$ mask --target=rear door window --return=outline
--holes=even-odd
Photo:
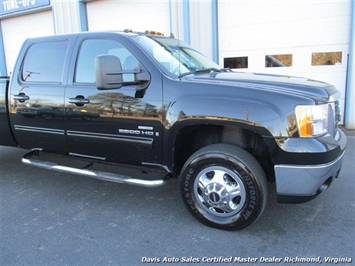
[[[36,43],[30,46],[25,56],[22,67],[22,73],[21,80],[27,82],[33,82],[40,83],[44,82],[55,83],[61,83],[63,78],[64,61],[65,62],[68,49],[68,41],[65,40],[61,41],[54,41],[48,42]]]

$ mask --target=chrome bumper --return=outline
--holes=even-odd
[[[337,159],[327,164],[313,165],[275,165],[275,170],[276,186],[278,202],[285,203],[299,203],[308,201],[327,189],[333,180],[338,177],[342,164],[344,152]]]

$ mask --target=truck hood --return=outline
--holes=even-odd
[[[267,74],[236,72],[218,72],[206,74],[201,74],[203,73],[188,76],[191,82],[197,82],[220,85],[223,86],[231,86],[245,88],[258,89],[296,94],[312,98],[316,100],[329,100],[329,96],[336,94],[338,92],[334,86],[327,83],[322,82],[310,79],[290,76],[286,76]]]

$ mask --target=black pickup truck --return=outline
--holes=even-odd
[[[125,31],[121,32],[90,32],[28,39],[23,45],[10,78],[2,76],[0,94],[0,145],[19,147],[30,150],[21,160],[27,164],[52,170],[79,174],[108,181],[152,187],[163,185],[168,179],[176,177],[180,178],[180,190],[184,203],[195,218],[207,225],[226,230],[237,230],[248,226],[260,216],[266,205],[268,194],[268,181],[276,183],[277,201],[284,203],[306,202],[327,189],[334,179],[338,177],[346,144],[346,137],[338,127],[340,119],[338,91],[331,85],[313,80],[295,77],[236,72],[229,69],[223,69],[188,45],[176,39],[152,34]],[[136,175],[125,173],[106,169],[131,169]]]

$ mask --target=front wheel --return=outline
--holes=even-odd
[[[183,167],[181,174],[181,192],[183,200],[188,209],[195,218],[206,225],[217,228],[227,230],[239,230],[253,223],[261,214],[265,208],[267,200],[267,183],[265,174],[260,165],[253,156],[246,151],[236,146],[224,144],[215,144],[205,147],[194,153],[187,161]]]

